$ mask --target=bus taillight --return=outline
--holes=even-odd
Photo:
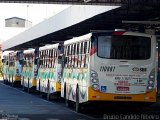
[[[152,70],[149,75],[149,78],[147,87],[147,91],[150,91],[154,89],[155,77],[155,69],[152,69]]]
[[[98,75],[96,71],[91,70],[91,80],[92,88],[95,90],[99,90],[99,82]]]

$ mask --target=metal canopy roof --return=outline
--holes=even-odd
[[[8,49],[24,49],[28,48],[41,46],[46,44],[55,43],[60,42],[58,41],[63,41],[72,37],[76,35],[71,33],[70,28],[73,29],[79,29],[77,28],[75,28],[80,23],[82,23],[88,19],[89,19],[99,14],[103,13],[112,9],[116,7],[110,6],[111,7],[103,6],[89,6],[75,5],[77,6],[72,6],[56,15],[34,26],[20,34],[4,42],[3,41],[3,46],[2,48],[3,50]],[[20,45],[21,43],[21,47],[16,47]],[[76,36],[80,33],[75,33],[77,34]],[[71,27],[74,26],[76,26],[75,27]],[[80,29],[84,29],[82,28],[80,28]],[[60,33],[58,32],[61,31]]]
[[[118,5],[126,3],[127,0],[0,0],[0,2],[7,3],[34,3],[38,4],[36,3],[51,4],[70,4],[83,5],[87,5],[85,4],[90,5]]]
[[[51,4],[72,4],[76,5],[74,4],[79,5],[127,5],[135,3],[138,4],[145,5],[149,3],[155,3],[159,1],[157,0],[0,0],[0,3],[34,3],[38,4],[36,3]]]
[[[62,29],[45,35],[35,39],[29,41],[25,43],[14,46],[7,48],[8,49],[16,50],[19,49],[26,49],[32,47],[37,47],[42,46],[45,44],[51,44],[63,41],[72,38],[70,37],[74,37],[82,35],[90,32],[90,30],[106,30],[118,28],[126,28],[128,29],[132,27],[132,28],[136,29],[138,28],[137,25],[123,24],[122,25],[122,20],[137,21],[160,21],[160,1],[156,0],[135,0],[132,3],[131,0],[127,0],[130,1],[127,5],[124,5],[116,9],[105,12],[89,18],[85,20],[75,24]],[[157,32],[159,32],[160,30],[160,29],[159,25],[149,26],[149,25],[146,27],[155,27]],[[7,45],[9,42],[6,41],[5,44]],[[5,46],[4,48],[1,49],[5,49]]]

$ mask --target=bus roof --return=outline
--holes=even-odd
[[[52,48],[58,49],[59,43],[56,44],[46,45],[39,48],[40,51],[43,50],[53,49]]]
[[[73,38],[64,42],[64,46],[65,45],[71,44],[83,41],[87,41],[91,38],[92,34],[93,33],[91,33],[78,37]]]
[[[35,49],[31,49],[27,50],[23,50],[25,51],[22,53],[26,54],[30,53],[34,53]]]

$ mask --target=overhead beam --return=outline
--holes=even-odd
[[[115,5],[119,6],[123,3],[124,3],[125,0],[0,0],[0,3],[34,3],[39,4],[37,3],[50,4],[69,4],[84,5],[112,5],[116,6]]]

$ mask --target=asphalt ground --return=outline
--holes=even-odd
[[[11,118],[9,119],[13,119],[17,117],[18,115],[18,119],[23,120],[88,120],[93,118],[86,115],[80,114],[79,114],[68,108],[62,105],[54,103],[55,102],[51,102],[36,96],[38,95],[34,95],[21,91],[20,89],[14,88],[4,84],[1,81],[0,86],[0,117],[1,117],[0,119],[2,119],[2,117],[7,116]]]
[[[160,118],[160,102],[159,100],[155,103],[151,105],[148,105],[140,103],[120,103],[110,102],[104,103],[98,104],[100,103],[94,103],[87,105],[86,104],[83,108],[81,113],[76,113],[74,109],[76,109],[74,107],[70,108],[67,108],[63,99],[59,98],[56,100],[51,101],[47,101],[45,97],[43,98],[38,94],[33,93],[29,93],[22,91],[22,88],[15,88],[8,85],[3,84],[3,82],[0,82],[0,93],[1,91],[0,98],[0,120],[2,116],[6,116],[8,115],[11,119],[9,120],[14,120],[18,117],[18,120],[93,120],[104,120],[102,119],[113,120],[119,119],[126,120],[159,120]]]

